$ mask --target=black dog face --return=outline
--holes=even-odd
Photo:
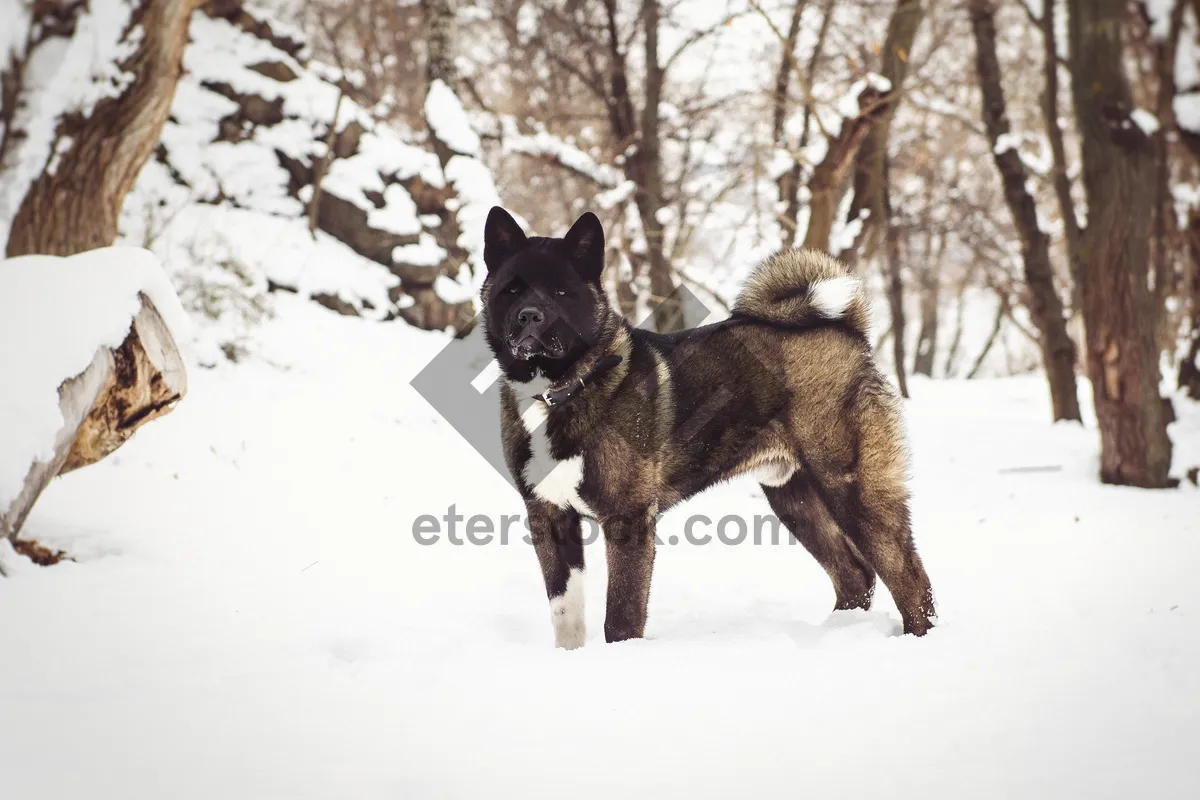
[[[604,237],[601,223],[590,211],[582,215],[563,238],[526,237],[514,219],[503,208],[493,207],[486,222],[484,259],[489,273],[483,287],[486,338],[506,377],[526,383],[539,372],[551,381],[557,381],[596,343],[605,302],[600,282],[604,258]]]

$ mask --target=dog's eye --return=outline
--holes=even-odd
[[[520,286],[515,284],[508,286],[506,291],[510,294],[516,294],[520,292]]]
[[[558,289],[553,291],[556,296],[562,297],[566,295],[566,291],[561,289]]]

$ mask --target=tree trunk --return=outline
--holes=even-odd
[[[785,123],[790,106],[789,90],[792,73],[797,69],[795,51],[802,16],[809,0],[795,0],[787,34],[784,40],[773,94],[772,141],[776,148],[786,148]],[[798,160],[793,156],[793,165],[778,178],[779,199],[786,209],[792,207],[788,200],[797,193],[800,174]],[[786,210],[779,217],[782,241],[785,247],[790,245],[796,238],[797,221],[795,216],[789,216]],[[807,114],[809,105],[806,99],[805,108]]]
[[[53,457],[48,461],[31,464],[22,490],[7,508],[0,508],[0,539],[16,536],[40,494],[55,476],[95,463],[120,447],[140,426],[169,412],[186,391],[186,372],[173,337],[152,303],[141,294],[141,307],[123,343],[116,349],[100,348],[89,366],[80,374],[64,381],[59,389],[59,406],[65,421],[55,440]],[[21,376],[5,376],[10,380],[19,380]]]
[[[1180,242],[1180,231],[1176,221],[1175,203],[1170,184],[1172,155],[1169,133],[1177,129],[1173,104],[1177,93],[1175,71],[1178,43],[1182,32],[1185,4],[1177,3],[1170,13],[1167,37],[1161,40],[1152,39],[1150,43],[1156,81],[1154,113],[1159,125],[1150,135],[1154,154],[1155,171],[1154,191],[1153,236],[1151,241],[1152,271],[1154,278],[1154,305],[1157,318],[1156,337],[1160,351],[1173,352],[1176,344],[1177,322],[1167,310],[1167,300],[1178,292],[1175,264]]]
[[[784,145],[784,126],[789,108],[789,88],[795,64],[795,49],[800,27],[800,21],[808,0],[795,0],[787,34],[783,43],[782,53],[774,87],[773,102],[772,129],[773,141],[777,147]]]
[[[1188,397],[1194,400],[1200,400],[1200,210],[1194,209],[1190,211],[1186,235],[1189,259],[1181,282],[1183,298],[1189,310],[1190,331],[1181,349],[1184,354],[1179,366],[1177,380],[1178,388],[1185,391]]]
[[[1055,15],[1056,0],[1043,3],[1043,13],[1041,21],[1043,44],[1043,64],[1045,83],[1043,98],[1043,116],[1052,156],[1053,183],[1064,228],[1072,286],[1071,291],[1072,307],[1077,313],[1080,309],[1080,245],[1081,233],[1071,193],[1071,181],[1067,171],[1067,161],[1063,132],[1058,120],[1058,97],[1059,91]]]
[[[946,354],[943,370],[944,377],[950,378],[955,376],[955,367],[962,340],[964,326],[965,296],[966,285],[960,285],[956,300],[955,323],[954,332]]]
[[[847,175],[863,142],[886,109],[888,96],[868,86],[858,97],[860,116],[844,120],[839,133],[829,141],[825,156],[815,168],[809,182],[810,196],[810,214],[803,244],[803,248],[830,251],[830,238]]]
[[[905,319],[900,234],[891,217],[890,187],[889,170],[885,159],[882,189],[883,197],[886,273],[888,280],[888,302],[891,315],[893,335],[892,339],[894,363],[899,391],[904,398],[909,397],[906,375],[905,338]]]
[[[997,340],[1004,321],[1008,313],[1008,301],[1002,294],[998,294],[999,303],[992,327],[986,340],[980,352],[966,376],[968,380],[974,379],[981,369],[987,356]]]
[[[13,219],[7,247],[8,257],[37,253],[64,256],[112,244],[116,237],[121,207],[144,164],[156,146],[168,114],[182,67],[182,53],[187,41],[188,23],[200,0],[147,0],[135,9],[123,37],[129,44],[141,39],[132,55],[118,67],[134,77],[120,96],[100,100],[88,116],[74,114],[61,118],[56,135],[56,146],[68,143],[55,165],[49,165],[31,185]]]
[[[848,165],[852,164],[862,137],[866,133],[865,128],[854,142],[853,147],[847,154],[845,164],[834,169],[833,165],[840,162],[832,160],[830,151],[816,169],[820,171],[826,162],[830,162],[829,177],[836,173],[838,182],[826,191],[823,184],[828,182],[825,178],[820,184],[815,171],[808,184],[811,192],[809,230],[813,230],[813,216],[819,212],[828,214],[827,229],[831,232],[834,215],[843,190]],[[822,21],[805,71],[805,105],[801,137],[797,149],[801,151],[808,146],[812,130],[812,119],[815,112],[811,92],[819,61],[823,54],[832,20],[832,11],[835,0],[825,0],[822,9]],[[792,246],[798,237],[798,220],[800,207],[799,190],[804,165],[796,158],[790,171],[780,178],[780,197],[784,205],[781,223],[783,246]],[[809,234],[806,233],[804,246],[828,251],[829,231],[821,238],[819,229],[812,234],[817,244],[808,245]],[[835,149],[832,141],[828,150]]]
[[[1194,400],[1200,401],[1200,322],[1194,319],[1193,322],[1186,353],[1179,367],[1178,380],[1178,388],[1186,391],[1188,397]]]
[[[1188,397],[1200,401],[1200,210],[1193,207],[1189,210],[1187,224],[1183,234],[1187,257],[1183,262],[1178,287],[1186,312],[1185,320],[1190,329],[1178,351],[1183,354],[1178,368],[1177,387],[1185,391]],[[1180,127],[1172,114],[1172,130],[1176,132],[1195,166],[1200,164],[1200,134]],[[1181,23],[1175,17],[1182,16],[1185,6],[1181,1],[1172,16],[1172,35],[1177,46],[1180,33],[1177,29]],[[1188,6],[1200,20],[1200,0],[1191,0]],[[1177,90],[1173,73],[1170,77],[1173,90]]]
[[[1054,283],[1049,236],[1040,228],[1035,200],[1026,187],[1028,173],[1016,147],[1002,146],[1001,137],[1010,133],[999,63],[996,50],[996,30],[992,0],[969,0],[969,11],[976,47],[976,68],[982,95],[982,116],[997,169],[1002,180],[1005,200],[1020,237],[1030,313],[1038,330],[1043,363],[1049,383],[1054,420],[1081,420],[1074,371],[1076,357],[1075,346],[1067,331],[1062,302]]]
[[[936,255],[932,252],[932,229],[927,236],[923,262],[918,273],[921,318],[913,369],[913,373],[933,377],[934,363],[938,343],[939,309],[941,274],[941,264],[945,248],[946,237],[939,234]]]
[[[662,333],[681,329],[685,323],[679,298],[674,297],[673,271],[665,250],[664,227],[657,215],[663,206],[660,148],[660,101],[665,74],[658,57],[659,6],[656,0],[642,0],[640,19],[643,34],[645,77],[642,112],[637,115],[630,91],[626,61],[618,28],[616,0],[605,0],[606,27],[609,63],[609,81],[606,102],[613,138],[619,151],[624,152],[633,144],[636,150],[624,161],[625,176],[635,185],[634,203],[637,209],[645,245],[646,269],[649,275],[654,328]]]
[[[1084,182],[1090,217],[1080,243],[1081,299],[1087,334],[1087,364],[1101,436],[1101,481],[1150,488],[1168,486],[1172,447],[1166,428],[1170,420],[1169,403],[1159,396],[1160,371],[1155,336],[1156,312],[1148,285],[1149,253],[1154,198],[1154,151],[1148,138],[1130,118],[1133,103],[1123,64],[1122,28],[1128,11],[1124,0],[1069,0],[1069,34],[1073,98],[1080,135]]]
[[[859,219],[863,211],[869,212],[860,235],[860,241],[871,231],[878,232],[884,210],[883,193],[884,171],[892,118],[902,96],[902,85],[907,74],[911,48],[924,14],[921,0],[897,0],[888,27],[882,54],[880,74],[891,82],[891,90],[879,119],[870,129],[863,140],[857,154],[852,199],[847,221]]]
[[[663,205],[660,148],[659,110],[664,74],[658,60],[658,36],[659,14],[658,0],[644,0],[642,10],[644,53],[646,68],[640,139],[636,161],[640,179],[635,196],[646,242],[651,293],[655,306],[654,315],[655,329],[662,333],[684,329],[686,322],[682,317],[682,305],[673,297],[674,287],[671,267],[665,255],[664,228],[657,215]]]

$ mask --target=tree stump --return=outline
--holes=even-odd
[[[49,461],[32,463],[22,488],[8,508],[0,508],[0,538],[12,538],[18,533],[38,497],[53,477],[99,461],[126,442],[140,426],[169,412],[186,391],[186,370],[174,339],[159,313],[146,295],[141,293],[141,309],[134,318],[127,336],[118,348],[100,347],[84,372],[64,381],[59,388],[59,406],[65,422],[55,437],[53,456]]]

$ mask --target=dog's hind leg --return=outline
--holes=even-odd
[[[867,562],[877,573],[891,594],[901,614],[905,632],[921,636],[932,626],[935,610],[931,584],[913,542],[907,498],[887,497],[864,491],[859,501],[847,497],[845,516],[841,517],[842,525]]]
[[[586,638],[586,624],[584,612],[584,586],[585,570],[580,515],[572,509],[562,509],[544,501],[533,500],[527,502],[532,539],[541,567],[550,604],[551,616],[557,648],[573,649],[583,646]]]
[[[798,473],[780,487],[763,484],[764,493],[777,517],[827,572],[833,584],[836,596],[834,610],[869,609],[875,585],[875,575],[840,529],[807,477]]]
[[[907,482],[907,461],[902,430],[897,412],[888,399],[868,394],[860,404],[858,453],[854,469],[843,476],[831,476],[820,484],[823,499],[842,529],[889,590],[903,619],[904,632],[920,636],[932,628],[935,609],[932,587],[913,541]]]

